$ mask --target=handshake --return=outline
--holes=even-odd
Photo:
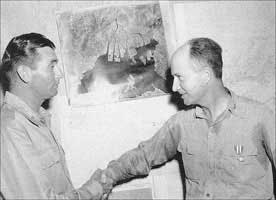
[[[97,169],[93,174],[90,179],[77,190],[78,191],[79,199],[101,200],[106,200],[111,192],[115,184],[115,180],[112,177],[112,173],[107,169],[105,170]]]

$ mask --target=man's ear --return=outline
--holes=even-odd
[[[211,73],[210,69],[206,67],[203,72],[204,80],[203,78],[204,82],[203,80],[202,84],[207,85],[211,79],[212,74]]]
[[[19,65],[17,68],[17,73],[20,78],[24,83],[28,83],[31,79],[31,70],[28,66],[24,65]]]

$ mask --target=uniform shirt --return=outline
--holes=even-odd
[[[50,115],[42,107],[39,113],[35,113],[31,108],[16,96],[8,92],[6,92],[4,103],[1,109],[1,191],[6,199],[12,199],[60,199],[69,198],[75,196],[73,187],[65,160],[64,151],[51,131],[49,127]]]
[[[231,92],[231,99],[225,112],[218,117],[216,121],[212,122],[200,107],[187,111],[181,111],[169,119],[157,133],[150,139],[139,144],[138,147],[124,154],[118,159],[110,162],[107,169],[111,174],[113,179],[117,181],[139,175],[144,175],[148,174],[152,166],[162,164],[170,159],[179,151],[182,155],[183,164],[185,172],[186,190],[186,198],[207,199],[220,199],[224,198],[231,199],[245,198],[250,199],[268,199],[273,198],[273,188],[272,163],[275,165],[275,123],[273,113],[260,103],[238,96]]]

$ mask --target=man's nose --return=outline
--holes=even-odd
[[[59,80],[63,78],[64,76],[63,70],[58,66],[56,66],[55,69],[55,76],[57,80]]]
[[[177,92],[179,88],[179,83],[178,79],[174,78],[173,80],[173,84],[172,89],[174,92]]]

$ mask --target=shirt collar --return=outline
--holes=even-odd
[[[7,104],[11,106],[16,110],[22,114],[33,123],[38,126],[45,125],[49,125],[49,120],[51,116],[51,114],[47,111],[44,108],[40,107],[39,113],[36,112],[31,109],[25,102],[15,95],[7,91],[6,91],[4,100],[4,104]]]
[[[230,101],[228,102],[227,109],[225,109],[233,114],[235,113],[236,105],[236,96],[234,92],[225,87],[225,88],[230,95],[231,97]],[[194,116],[195,118],[199,118],[208,119],[208,118],[201,107],[200,106],[196,106],[195,109]]]

